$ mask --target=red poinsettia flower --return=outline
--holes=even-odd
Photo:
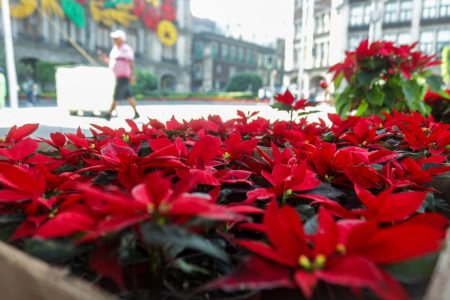
[[[140,184],[133,188],[131,195],[114,190],[110,192],[87,186],[82,186],[83,197],[92,211],[99,215],[97,222],[93,230],[83,237],[83,241],[91,240],[108,233],[120,231],[125,228],[143,221],[150,220],[158,222],[185,223],[196,217],[222,221],[239,221],[243,218],[223,206],[216,205],[207,194],[190,194],[189,192],[201,179],[194,176],[188,179],[179,181],[173,188],[169,179],[164,177],[158,172],[154,172],[147,175],[144,183]]]
[[[352,212],[368,220],[376,222],[389,222],[402,221],[415,213],[420,208],[426,197],[426,192],[410,192],[392,193],[393,187],[385,190],[375,196],[367,190],[355,184],[355,191],[360,201],[364,204],[365,208],[354,210]]]
[[[244,203],[252,203],[257,200],[282,198],[284,200],[294,195],[295,192],[302,192],[314,189],[320,185],[320,181],[316,177],[315,173],[307,169],[305,162],[299,164],[295,164],[291,166],[287,165],[276,165],[270,173],[263,171],[262,172],[263,177],[273,186],[269,188],[262,188],[256,189],[247,193],[247,199]]]
[[[8,146],[21,140],[29,136],[38,129],[39,125],[40,124],[26,124],[18,127],[17,125],[12,126],[4,138],[0,138],[0,147]]]
[[[411,220],[411,222],[381,230],[375,223],[364,222],[336,223],[331,215],[324,209],[319,210],[317,232],[313,234],[305,234],[302,223],[296,211],[292,208],[285,206],[279,209],[274,202],[265,209],[264,226],[270,245],[260,241],[240,240],[239,244],[255,254],[250,259],[243,262],[234,273],[219,279],[206,286],[206,289],[220,288],[226,290],[247,289],[263,289],[281,287],[293,288],[297,286],[307,298],[311,298],[318,281],[355,288],[370,288],[382,299],[408,299],[407,295],[398,283],[387,273],[377,266],[377,264],[387,264],[401,261],[438,250],[445,235],[445,224],[438,218],[434,222],[440,223],[440,227],[433,227],[420,220]],[[416,248],[406,246],[412,242],[422,244]],[[412,233],[413,229],[420,233],[420,237]]]

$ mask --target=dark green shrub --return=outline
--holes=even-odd
[[[238,73],[233,76],[229,81],[227,86],[226,91],[231,92],[241,92],[250,91],[256,95],[258,91],[263,85],[262,78],[258,75],[254,73]]]
[[[136,75],[136,82],[134,86],[133,87],[133,91],[135,94],[139,94],[146,95],[150,94],[155,90],[157,89],[157,80],[156,76],[152,73],[148,71],[140,69],[141,70],[137,70]]]

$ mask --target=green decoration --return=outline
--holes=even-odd
[[[80,4],[74,0],[62,0],[61,2],[63,10],[66,16],[79,28],[84,28],[86,25],[86,21],[85,12],[81,4]]]
[[[106,8],[116,8],[117,6],[126,5],[133,5],[133,0],[107,0],[109,1],[105,1],[103,7]]]

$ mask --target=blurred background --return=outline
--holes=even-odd
[[[97,56],[99,50],[109,53],[112,45],[109,34],[112,30],[121,29],[127,33],[129,44],[135,49],[136,57],[137,81],[133,88],[138,100],[163,99],[168,100],[204,99],[208,100],[245,99],[262,102],[267,101],[275,94],[288,88],[299,96],[315,101],[328,101],[329,93],[320,82],[330,82],[329,67],[343,58],[346,50],[352,50],[364,39],[375,40],[380,39],[389,40],[399,44],[418,42],[420,50],[440,56],[450,44],[450,0],[213,0],[9,0],[3,0],[2,9],[9,3],[9,15],[3,13],[1,25],[0,66],[6,71],[12,67],[6,63],[5,42],[11,37],[19,95],[20,106],[49,105],[56,103],[57,89],[55,74],[59,66],[101,66]],[[4,34],[8,21],[10,21],[10,37]],[[434,72],[439,73],[449,66],[443,65],[442,70],[436,66]],[[79,90],[84,86],[70,81]],[[6,106],[14,105],[7,97]],[[31,93],[34,101],[28,101]]]

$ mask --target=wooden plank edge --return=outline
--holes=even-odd
[[[0,241],[0,299],[31,300],[117,300],[118,298],[81,279],[69,274],[68,270],[53,267],[5,243]]]
[[[429,285],[427,291],[423,300],[450,300],[450,249],[449,245],[450,241],[450,228],[447,232],[447,236],[442,250],[440,254],[437,262]]]

